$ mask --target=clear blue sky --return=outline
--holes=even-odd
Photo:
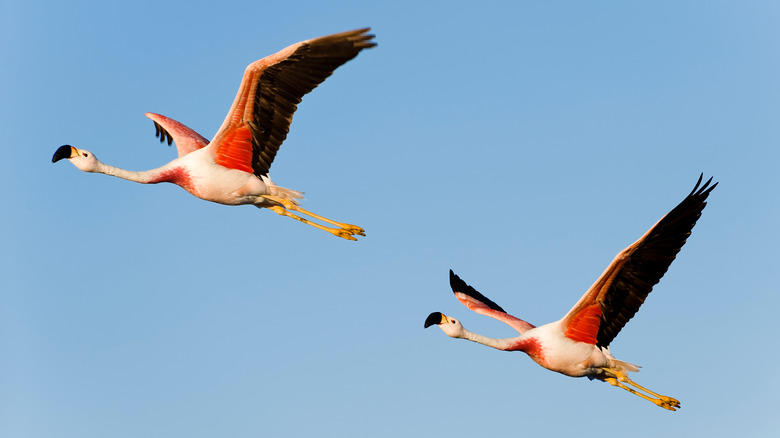
[[[777,345],[780,130],[780,5],[776,2],[422,2],[386,2],[128,2],[3,2],[0,10],[0,114],[4,156],[0,163],[0,185],[4,207],[0,245],[0,436],[45,437],[405,436],[599,436],[608,431],[627,436],[776,436],[780,431],[780,352]],[[54,149],[67,143],[93,151],[104,162],[132,170],[155,168],[175,158],[175,149],[158,144],[147,110],[176,118],[210,139],[224,120],[246,65],[299,40],[371,25],[380,45],[345,65],[303,101],[270,173],[278,184],[307,192],[306,209],[365,227],[368,237],[351,243],[262,209],[207,204],[173,185],[147,186],[79,171],[66,162],[51,164]],[[492,337],[512,336],[512,329],[460,306],[450,291],[446,270],[451,269],[513,314],[539,325],[562,317],[613,258],[688,194],[701,171],[720,182],[686,246],[640,311],[611,345],[616,357],[644,366],[636,381],[682,401],[682,410],[673,414],[603,383],[570,378],[542,369],[521,353],[500,352],[423,329],[423,320],[433,310],[459,317],[467,328]]]

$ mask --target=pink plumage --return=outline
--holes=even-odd
[[[376,45],[366,28],[299,42],[249,65],[246,69],[236,97],[230,110],[216,135],[210,142],[193,130],[173,119],[154,113],[145,113],[154,122],[157,135],[162,142],[177,143],[178,158],[159,168],[140,172],[130,171],[103,164],[89,151],[66,145],[60,147],[53,156],[53,162],[66,158],[79,169],[86,172],[102,173],[145,184],[168,182],[176,184],[195,196],[205,200],[228,205],[240,205],[249,204],[268,209],[349,240],[366,235],[361,227],[332,220],[315,214],[299,207],[302,192],[277,186],[270,179],[268,172],[279,148],[286,137],[295,111],[303,96],[319,85],[337,68],[357,56],[362,50]],[[313,219],[333,226],[324,226]]]
[[[425,321],[425,328],[436,324],[450,337],[466,339],[505,351],[523,351],[541,366],[568,376],[598,379],[627,390],[666,409],[674,411],[681,406],[678,400],[655,393],[633,382],[626,373],[639,371],[638,366],[615,359],[609,351],[610,343],[639,308],[653,288],[660,280],[686,241],[706,205],[706,199],[717,184],[710,185],[712,178],[703,184],[701,175],[693,190],[682,202],[660,220],[636,242],[619,253],[605,271],[567,314],[561,320],[537,327],[508,314],[502,308],[467,284],[450,270],[450,284],[457,299],[473,311],[494,318],[511,326],[521,334],[517,337],[501,339],[490,338],[466,330],[458,320],[438,312],[431,313]]]

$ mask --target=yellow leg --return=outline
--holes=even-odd
[[[673,411],[680,407],[680,402],[672,397],[664,396],[654,392],[637,384],[630,379],[625,372],[612,369],[603,369],[610,375],[615,376],[603,378],[603,380],[613,386],[619,387],[633,394],[652,402],[658,406]],[[650,394],[649,396],[638,391],[626,385],[627,384],[633,386],[639,390]]]
[[[352,235],[356,234],[361,236],[365,236],[365,231],[360,227],[349,224],[337,222],[319,215],[313,213],[301,208],[290,200],[270,195],[262,195],[262,197],[276,203],[280,204],[285,210],[296,211],[321,221],[337,226],[337,229],[322,226],[293,214],[288,211],[284,213],[280,213],[277,208],[270,208],[274,211],[281,215],[287,216],[316,227],[330,232],[340,237],[346,238],[350,240],[356,240]],[[345,233],[351,237],[343,237]]]
[[[356,234],[361,236],[365,236],[365,232],[362,228],[355,225],[337,222],[332,220],[308,211],[294,204],[292,210],[297,211],[301,213],[322,221],[336,226],[340,228],[350,232],[352,234]]]
[[[280,215],[289,217],[304,223],[323,230],[342,238],[353,241],[357,240],[352,233],[347,230],[339,228],[333,228],[327,227],[296,215],[288,211],[283,206],[270,206],[269,209]]]

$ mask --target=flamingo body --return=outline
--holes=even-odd
[[[298,205],[303,193],[277,186],[270,180],[269,169],[282,143],[286,138],[293,115],[303,96],[313,90],[337,68],[358,55],[362,50],[376,45],[366,28],[299,42],[247,66],[235,100],[216,135],[210,142],[193,130],[173,119],[154,113],[144,114],[154,122],[156,133],[161,142],[176,143],[178,158],[159,168],[140,172],[126,170],[103,164],[91,152],[64,144],[54,154],[52,162],[67,159],[79,169],[86,172],[102,173],[145,184],[167,182],[177,184],[193,195],[208,201],[229,205],[251,204],[303,222],[349,240],[356,240],[355,235],[365,235],[363,229],[357,226],[334,221],[303,209]],[[329,227],[299,216],[296,212],[335,226]]]
[[[594,367],[600,367],[609,365],[607,358],[599,349],[593,349],[591,345],[573,340],[565,336],[558,323],[550,323],[532,329],[510,343],[509,351],[522,351],[526,353],[538,364],[548,369],[573,377],[580,377],[588,375]]]
[[[636,242],[619,253],[605,271],[562,319],[538,327],[506,313],[501,307],[474,289],[450,271],[450,285],[457,299],[473,311],[494,318],[511,326],[519,333],[518,337],[499,339],[486,337],[466,330],[458,320],[437,312],[431,313],[425,321],[425,328],[436,324],[450,337],[465,339],[505,351],[523,351],[542,367],[569,376],[601,380],[624,389],[670,411],[681,407],[678,400],[655,393],[635,383],[627,376],[627,372],[639,372],[638,366],[614,358],[609,351],[609,345],[623,327],[635,314],[648,295],[664,274],[687,239],[706,204],[706,199],[717,184],[710,185],[711,179],[703,184],[701,175],[693,190],[681,203],[660,220]]]

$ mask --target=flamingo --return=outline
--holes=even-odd
[[[609,351],[610,344],[627,322],[632,318],[653,288],[658,283],[686,241],[702,212],[709,194],[718,184],[710,185],[712,177],[701,187],[702,175],[689,195],[634,243],[619,253],[596,281],[565,316],[558,321],[537,327],[507,313],[498,305],[467,284],[450,269],[450,285],[457,299],[474,312],[494,318],[510,326],[520,333],[518,337],[499,339],[483,336],[466,330],[458,320],[438,312],[430,313],[424,324],[425,329],[436,324],[450,337],[464,339],[505,351],[523,351],[542,367],[573,377],[587,377],[592,380],[597,379],[626,390],[663,408],[673,411],[680,407],[680,402],[674,398],[658,394],[635,383],[628,377],[627,372],[638,372],[639,366],[615,359]]]
[[[79,169],[86,172],[101,173],[145,184],[168,182],[176,184],[198,198],[226,205],[238,205],[251,204],[297,220],[348,240],[356,240],[355,235],[365,236],[364,230],[358,226],[334,221],[305,210],[298,205],[303,192],[276,186],[269,177],[269,169],[280,146],[286,137],[295,111],[303,96],[311,91],[332,74],[335,69],[355,57],[364,49],[374,47],[373,35],[367,33],[370,27],[303,41],[289,46],[277,53],[252,63],[246,69],[236,97],[221,127],[210,142],[193,130],[173,119],[154,113],[145,113],[147,117],[153,120],[160,142],[177,143],[178,158],[161,167],[145,171],[130,171],[104,164],[92,152],[69,145],[62,145],[53,155],[52,163],[66,158]],[[329,227],[300,216],[296,212],[335,226]]]

